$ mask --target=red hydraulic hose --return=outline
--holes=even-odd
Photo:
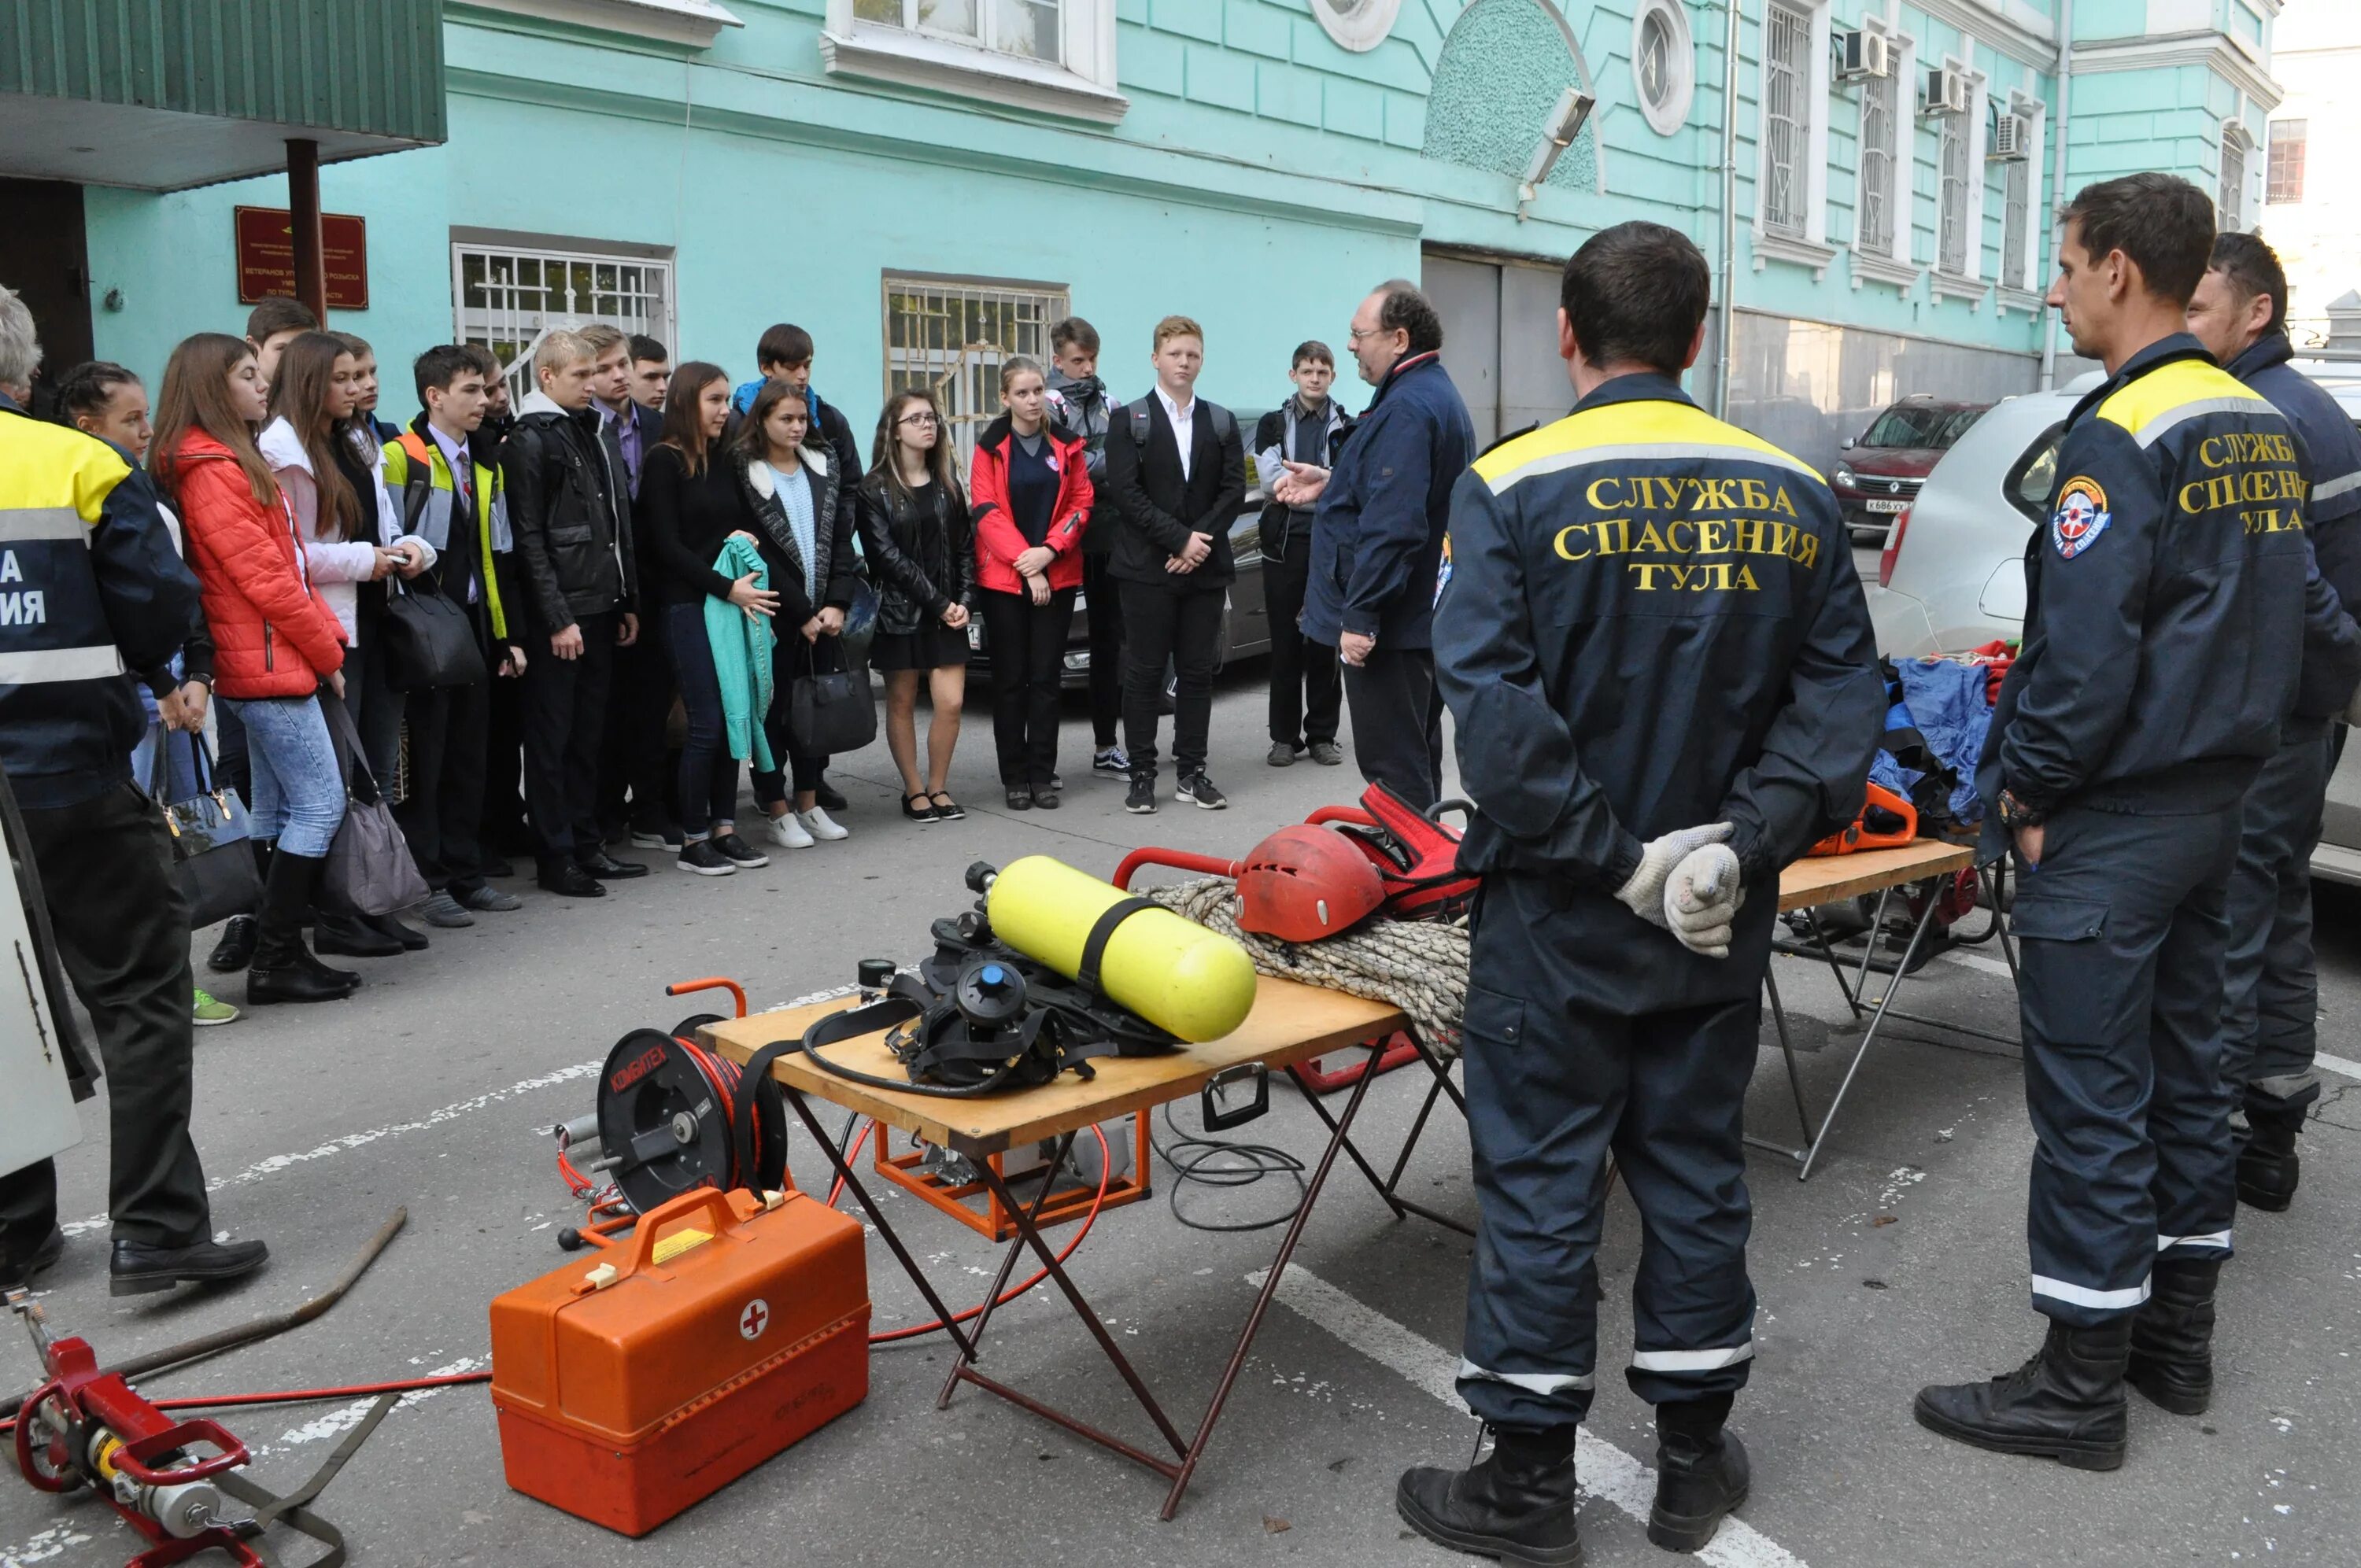
[[[482,1371],[333,1387],[167,1398],[148,1401],[158,1410],[170,1410],[319,1401],[369,1397],[396,1392],[410,1392],[490,1381],[493,1373]],[[0,1432],[12,1431],[16,1422],[13,1419],[0,1423]]]

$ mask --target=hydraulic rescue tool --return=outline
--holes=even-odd
[[[11,1289],[6,1304],[23,1319],[47,1377],[23,1402],[13,1431],[15,1460],[27,1481],[38,1490],[60,1495],[87,1486],[105,1497],[123,1519],[153,1544],[131,1559],[126,1568],[162,1568],[217,1550],[246,1568],[264,1568],[271,1562],[250,1545],[274,1522],[316,1541],[328,1549],[304,1568],[338,1568],[346,1556],[342,1534],[307,1507],[400,1398],[387,1392],[309,1483],[282,1498],[236,1474],[251,1457],[242,1442],[211,1419],[175,1420],[137,1392],[118,1372],[100,1369],[95,1350],[84,1338],[50,1338],[42,1309],[24,1289]]]

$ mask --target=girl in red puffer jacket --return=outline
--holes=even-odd
[[[266,409],[267,388],[243,339],[201,333],[178,345],[165,371],[156,420],[155,476],[174,499],[216,650],[216,692],[247,730],[252,774],[251,830],[266,859],[264,897],[247,990],[249,1005],[336,999],[358,988],[359,976],[321,964],[305,945],[301,929],[346,806],[342,772],[316,693],[323,685],[341,694],[344,649],[340,625],[307,578],[291,514],[254,440]]]

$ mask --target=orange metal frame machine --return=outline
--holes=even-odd
[[[1005,1184],[978,1182],[957,1184],[918,1168],[927,1157],[923,1149],[895,1157],[888,1152],[888,1135],[879,1127],[872,1162],[877,1174],[994,1242],[1005,1243],[1021,1234],[1012,1212],[1000,1195]],[[1053,1189],[1036,1209],[1036,1223],[1043,1229],[1081,1219],[1096,1208],[1111,1209],[1152,1196],[1153,1187],[1146,1179],[1152,1152],[1148,1117],[1145,1111],[1136,1114],[1132,1176],[1108,1179],[1104,1195],[1094,1180]],[[1005,1178],[1005,1157],[996,1153],[986,1157],[994,1176]]]

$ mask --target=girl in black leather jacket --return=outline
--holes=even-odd
[[[871,470],[858,491],[858,521],[864,553],[877,577],[881,609],[871,659],[886,682],[886,730],[889,751],[903,778],[904,817],[922,823],[961,818],[966,814],[945,788],[962,714],[969,641],[967,632],[976,562],[965,494],[959,479],[950,430],[931,392],[914,389],[888,399],[874,436]],[[921,674],[928,685],[932,711],[925,776],[917,767],[915,707]]]

